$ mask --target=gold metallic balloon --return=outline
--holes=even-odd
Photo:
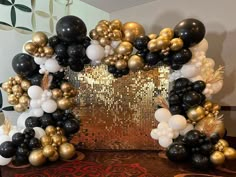
[[[212,107],[213,112],[218,111],[220,111],[221,107],[219,104],[214,103]]]
[[[73,89],[72,83],[71,85],[69,82],[64,82],[61,86],[61,90],[64,92],[68,92],[72,89]]]
[[[101,20],[97,23],[100,25],[104,25],[108,26],[110,23],[108,20]]]
[[[54,52],[54,49],[51,47],[46,46],[42,49],[44,49],[44,54],[47,56],[45,57],[49,57],[53,56]]]
[[[112,32],[113,36],[112,34],[112,40],[118,41],[122,39],[122,32],[119,30],[113,30]]]
[[[121,59],[122,60],[118,60],[115,65],[117,69],[121,70],[127,68],[128,64],[125,60]]]
[[[170,43],[170,48],[172,51],[176,51],[180,50],[183,46],[184,44],[182,39],[179,38],[175,38],[171,40]]]
[[[131,71],[137,71],[143,69],[144,65],[144,61],[143,60],[140,56],[136,55],[133,55],[133,57],[132,55],[128,61],[128,66]]]
[[[28,80],[21,80],[23,81],[19,84],[21,84],[21,88],[25,91],[27,91],[31,84],[30,83]]]
[[[53,155],[49,157],[48,156],[49,161],[53,162],[58,160],[59,158],[59,154],[56,150]]]
[[[223,139],[221,139],[217,142],[224,147],[229,147],[229,143],[225,140]]]
[[[25,44],[24,47],[25,51],[30,54],[33,55],[37,52],[38,48],[37,44],[33,43],[34,42],[29,42]]]
[[[8,96],[8,103],[12,105],[17,105],[19,103],[19,99],[17,99],[17,97],[13,94],[9,95]]]
[[[94,29],[90,31],[89,35],[91,39],[96,40],[100,37],[99,36],[96,31],[95,29]]]
[[[224,150],[224,152],[223,152],[226,159],[231,160],[232,160],[236,159],[236,150],[234,148],[230,147],[225,147]]]
[[[30,98],[27,96],[24,95],[19,98],[19,103],[28,107],[28,106],[30,102]]]
[[[62,143],[66,143],[67,142],[67,138],[65,136],[61,136],[61,139]]]
[[[104,36],[104,32],[108,30],[108,27],[106,25],[102,24],[98,24],[95,28],[96,32],[99,36]]]
[[[8,82],[4,82],[2,85],[2,89],[7,92],[8,89],[12,87],[10,86],[9,86]]]
[[[107,45],[109,45],[111,41],[103,37],[102,36],[99,40],[100,45],[104,47]]]
[[[173,29],[169,28],[165,28],[161,30],[159,35],[167,38],[170,40],[173,38],[174,34],[174,33]]]
[[[20,85],[14,85],[12,88],[13,93],[19,93],[23,94],[23,90]]]
[[[32,38],[32,42],[38,45],[39,46],[43,47],[47,45],[48,39],[47,35],[45,33],[41,32],[37,32],[33,34]]]
[[[147,36],[151,39],[149,40],[155,39],[159,36],[158,35],[153,33],[151,34],[150,34]]]
[[[50,125],[51,126],[47,126],[45,130],[46,134],[48,135],[52,135],[56,134],[56,128],[55,127]]]
[[[206,117],[198,122],[195,127],[195,129],[196,129],[207,134],[209,136],[214,133],[218,133],[220,137],[223,137],[225,133],[225,127],[223,121],[217,120],[216,121],[215,117],[207,117],[209,116]]]
[[[21,76],[17,75],[14,77],[14,80],[18,83],[16,84],[21,84],[22,80],[23,80]]]
[[[225,157],[223,153],[219,151],[216,151],[212,153],[210,157],[210,161],[214,164],[216,165],[220,165],[224,163],[225,159]]]
[[[57,106],[58,104],[59,109],[64,110],[70,109],[73,105],[73,101],[72,103],[71,99],[65,98],[61,98],[63,99],[59,99],[57,102]]]
[[[29,157],[29,161],[31,165],[35,166],[39,166],[43,165],[46,161],[46,157],[43,155],[43,151],[40,149],[36,149],[38,150],[34,150],[30,153]]]
[[[42,146],[51,145],[52,143],[52,138],[51,137],[47,135],[43,135],[40,139],[40,141],[42,145]]]
[[[58,145],[60,145],[62,143],[62,139],[60,135],[56,134],[51,137],[53,142],[54,143]]]
[[[75,148],[72,144],[68,143],[62,143],[64,144],[60,145],[59,150],[60,157],[65,160],[68,160],[72,158],[75,154],[76,153]]]
[[[124,41],[125,42],[121,42],[116,49],[116,51],[118,54],[125,55],[130,55],[131,54],[133,50],[133,46],[130,42]]]
[[[168,48],[170,43],[170,40],[167,38],[161,36],[156,39],[157,45],[157,49],[160,50]]]
[[[17,112],[22,112],[26,110],[27,108],[25,105],[21,104],[16,104],[18,105],[14,105],[14,110]]]
[[[43,154],[45,157],[49,157],[53,156],[55,152],[55,148],[51,145],[47,145],[43,147]]]
[[[122,24],[120,20],[116,19],[114,20],[112,20],[109,27],[113,30],[121,30],[122,26]]]
[[[52,98],[56,100],[62,98],[63,94],[61,89],[56,88],[52,90]]]
[[[193,122],[197,122],[205,117],[205,110],[202,108],[204,107],[198,106],[197,107],[191,108],[187,111],[187,115],[189,119]]]
[[[69,94],[70,92],[70,97],[74,97],[78,95],[78,90],[74,88],[75,89],[70,90],[70,91]]]
[[[206,101],[203,106],[206,110],[208,110],[212,109],[213,105],[214,104],[210,101]]]
[[[157,40],[155,39],[153,39],[148,42],[148,46],[147,46],[149,50],[149,51],[154,52],[159,51],[157,50],[161,50],[157,47]]]
[[[124,24],[122,28],[122,31],[124,35],[123,40],[131,42],[133,42],[135,39],[136,38],[140,36],[144,36],[145,35],[145,31],[143,27],[143,26],[138,23],[134,22],[128,22]]]

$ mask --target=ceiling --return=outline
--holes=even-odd
[[[139,5],[153,1],[155,0],[81,0],[81,1],[91,5],[98,8],[102,10],[110,13],[116,11],[127,8]]]

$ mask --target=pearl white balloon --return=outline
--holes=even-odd
[[[200,75],[198,75],[198,76],[190,78],[189,79],[193,82],[200,80],[204,80],[202,76]]]
[[[186,64],[181,68],[181,72],[183,76],[183,77],[187,78],[191,78],[196,76],[200,74],[200,71],[198,67],[197,67],[193,64]]]
[[[171,117],[168,122],[169,126],[174,130],[180,130],[184,129],[187,125],[187,123],[186,118],[181,115],[175,115]]]
[[[97,44],[92,44],[88,46],[86,50],[86,54],[89,59],[93,61],[97,61],[98,60],[100,61],[105,55],[104,48],[101,46]]]
[[[45,112],[41,109],[43,108],[34,108],[36,109],[32,109],[31,112],[33,116],[37,117],[41,117],[44,113]]]
[[[213,94],[216,94],[217,93],[222,89],[223,85],[223,80],[220,80],[214,83],[212,83],[211,88],[213,90]]]
[[[35,127],[33,128],[35,131],[35,137],[39,139],[46,134],[44,130],[45,129],[43,129],[40,127]]]
[[[54,100],[50,99],[48,100],[44,102],[43,101],[42,107],[43,111],[47,113],[54,113],[52,112],[56,111],[57,107],[57,104]]]
[[[45,69],[50,72],[53,73],[58,72],[61,68],[61,67],[58,63],[56,59],[52,58],[54,59],[47,59],[45,63]]]
[[[175,130],[173,132],[174,136],[173,134],[173,139],[176,139],[179,135],[179,131]]]
[[[155,112],[155,119],[160,122],[168,122],[168,121],[171,116],[171,114],[169,110],[165,108],[159,108],[161,109],[157,109]]]
[[[153,129],[150,134],[150,135],[153,139],[158,140],[159,136],[158,134],[158,130],[157,129]]]
[[[183,136],[191,130],[195,129],[194,128],[194,126],[192,124],[188,123],[185,129],[184,129],[179,132],[181,136],[182,135]]]
[[[13,158],[5,158],[0,155],[0,166],[4,166],[10,163],[12,159]]]
[[[7,141],[10,141],[11,140],[9,136],[7,135],[1,135],[0,138],[0,146],[3,142]]]
[[[30,101],[30,107],[33,108],[37,108],[41,107],[41,105],[40,100],[36,99],[34,99]]]
[[[43,92],[43,89],[41,87],[34,85],[30,87],[29,86],[28,93],[29,97],[33,99],[40,99]]]
[[[165,148],[166,148],[173,143],[173,140],[170,138],[164,136],[160,136],[162,137],[159,137],[159,142],[160,146],[164,147]]]
[[[208,49],[208,41],[204,38],[201,42],[194,46],[190,48],[190,49],[192,53],[199,52],[199,51],[202,52],[206,53]]]
[[[34,57],[34,60],[36,64],[41,65],[45,63],[47,59],[46,58],[38,57]]]
[[[32,114],[28,112],[24,112],[18,117],[17,122],[17,128],[19,129],[27,127],[25,126],[25,122],[28,117],[32,116]]]
[[[169,126],[167,122],[160,122],[157,127],[159,129],[165,129],[169,128]]]

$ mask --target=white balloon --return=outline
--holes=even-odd
[[[40,127],[35,127],[33,128],[35,131],[35,137],[39,139],[46,134],[44,130],[45,129],[43,129]]]
[[[47,59],[45,63],[45,69],[50,72],[53,73],[58,72],[61,68],[61,67],[58,63],[56,59],[52,58],[53,59]]]
[[[37,117],[41,117],[44,113],[45,112],[41,109],[43,108],[36,108],[31,110],[33,116]]]
[[[183,65],[181,69],[181,74],[182,72],[183,77],[187,78],[191,78],[196,76],[200,74],[200,72],[199,68],[194,65],[195,64],[187,64]]]
[[[41,87],[34,85],[30,87],[29,86],[28,93],[29,97],[33,99],[37,99],[41,98],[42,92],[43,94],[43,89]]]
[[[5,134],[2,124],[0,127],[0,135],[4,135]]]
[[[28,117],[32,116],[32,114],[28,112],[24,112],[18,117],[17,122],[17,128],[22,129],[20,128],[25,128],[26,126],[25,127],[25,122]]]
[[[204,80],[201,75],[199,75],[197,76],[192,78],[188,78],[193,82],[200,80]]]
[[[169,128],[169,126],[167,122],[160,122],[157,127],[159,129],[165,129]]]
[[[175,130],[180,130],[184,129],[187,125],[187,123],[186,118],[181,115],[176,115],[172,116],[169,120],[168,123],[171,128]]]
[[[114,49],[122,42],[120,41],[112,41],[111,44],[112,48],[114,48]]]
[[[37,108],[41,107],[40,101],[37,99],[32,99],[30,102],[30,107],[33,108]]]
[[[216,82],[211,84],[211,89],[213,90],[213,94],[216,94],[217,93],[222,89],[223,85],[223,80],[220,80]]]
[[[38,57],[34,57],[34,60],[36,64],[41,65],[45,63],[47,59],[46,58]]]
[[[88,46],[86,50],[86,54],[89,59],[93,61],[97,61],[98,60],[100,61],[105,55],[104,48],[101,46],[97,44],[92,44]]]
[[[191,130],[195,129],[194,128],[194,126],[192,124],[188,123],[185,129],[184,129],[179,132],[181,136],[182,135],[183,136]]]
[[[155,112],[155,119],[160,122],[168,122],[168,121],[171,116],[171,114],[169,110],[165,108],[159,108],[161,109],[157,109]]]
[[[54,100],[50,99],[48,100],[44,102],[43,101],[42,107],[43,111],[47,113],[54,113],[52,112],[56,111],[57,107],[57,104]]]
[[[159,136],[158,134],[158,130],[157,129],[153,129],[150,134],[150,135],[153,139],[158,140]]]
[[[173,133],[174,133],[173,138],[174,139],[178,137],[180,133],[178,132],[180,131],[174,130]]]
[[[7,141],[10,141],[11,140],[9,136],[7,135],[1,135],[0,138],[0,146],[3,142]]]
[[[160,136],[162,137],[159,137],[159,142],[160,146],[164,147],[165,148],[166,148],[173,143],[173,140],[170,138],[164,136]]]
[[[5,158],[0,155],[0,166],[4,166],[10,163],[12,159],[13,158]]]
[[[204,38],[201,42],[194,46],[190,48],[190,49],[192,53],[199,52],[199,51],[202,52],[206,53],[208,49],[208,41]]]

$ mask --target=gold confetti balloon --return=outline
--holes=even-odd
[[[41,47],[42,47],[46,46],[48,42],[48,38],[46,34],[42,32],[37,32],[33,34],[32,38],[32,42],[36,44]]]
[[[30,153],[29,157],[29,161],[31,165],[35,166],[39,166],[43,165],[46,161],[46,157],[43,155],[43,151],[40,149],[36,149],[38,150],[34,150]]]
[[[75,148],[72,144],[68,143],[62,143],[64,144],[60,145],[59,150],[60,157],[65,160],[68,160],[72,158],[75,154],[76,153]]]
[[[122,31],[124,35],[123,38],[123,40],[128,41],[132,43],[135,39],[136,38],[140,36],[144,36],[145,35],[145,31],[143,27],[143,26],[138,23],[134,22],[128,22],[124,24],[122,28]]]
[[[216,151],[212,153],[210,157],[210,161],[214,164],[216,165],[220,165],[224,163],[225,161],[225,157],[223,153],[219,151]]]
[[[133,57],[132,55],[128,61],[128,65],[129,69],[133,71],[137,71],[143,69],[144,66],[144,62],[142,58],[141,57],[137,55],[133,55]]]

